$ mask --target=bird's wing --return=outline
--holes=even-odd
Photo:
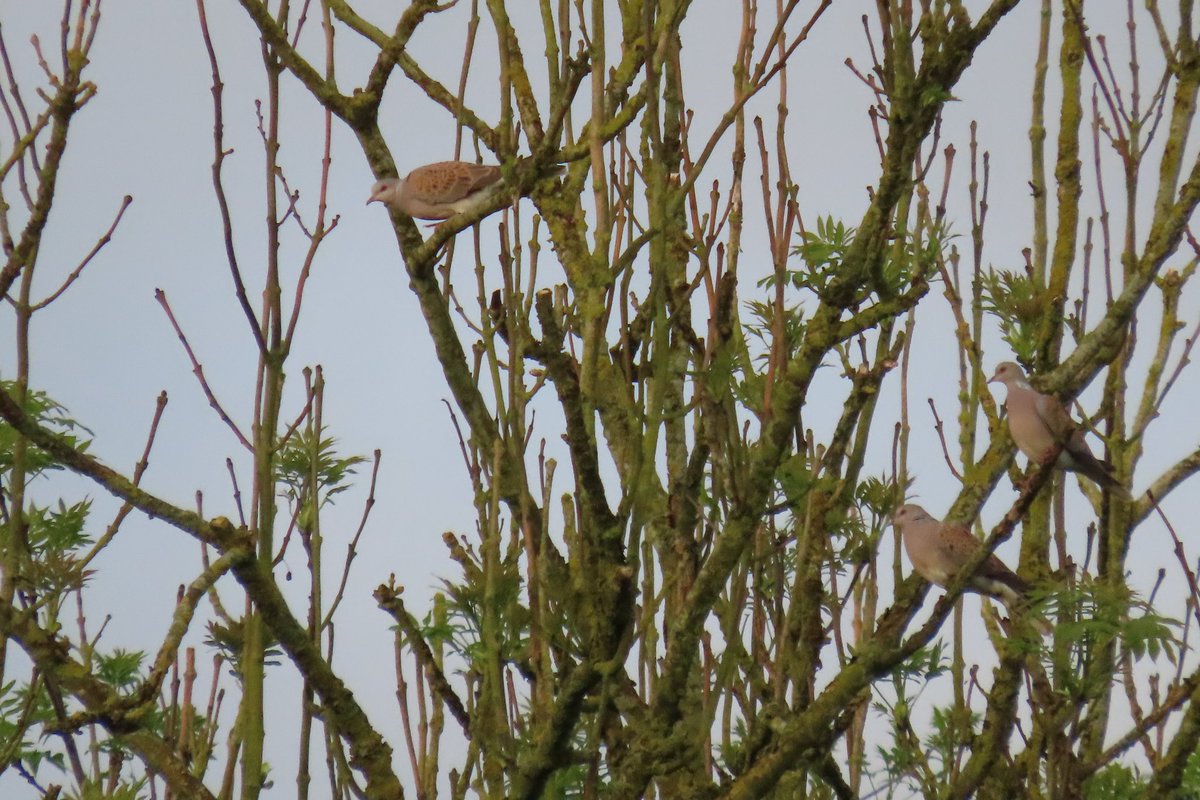
[[[462,179],[466,185],[463,197],[479,191],[501,180],[501,171],[499,167],[494,165],[484,165],[468,164],[467,169],[463,171]]]
[[[1062,404],[1055,398],[1045,395],[1040,395],[1035,406],[1038,414],[1045,422],[1057,441],[1087,475],[1087,467],[1095,466],[1102,475],[1107,470],[1092,452],[1086,440],[1086,432],[1082,425],[1073,420]],[[1094,478],[1100,482],[1105,482],[1099,478]]]
[[[1003,583],[1019,593],[1024,593],[1028,588],[1028,584],[1002,561],[995,554],[991,554],[980,569],[980,574],[987,578]]]
[[[982,542],[967,529],[958,525],[943,524],[941,532],[941,545],[949,560],[955,564],[957,569],[961,569],[982,545]],[[1004,583],[1020,591],[1024,582],[994,554],[990,554],[979,569],[978,574]]]
[[[1057,442],[1065,444],[1077,434],[1082,438],[1082,431],[1059,400],[1055,397],[1039,393],[1034,404],[1034,408],[1038,416],[1042,420]]]
[[[439,162],[414,169],[405,182],[406,189],[413,199],[431,205],[443,205],[459,201],[500,179],[500,171],[498,166],[479,165],[462,162]]]
[[[955,564],[956,569],[961,567],[980,546],[980,541],[964,527],[948,523],[942,523],[939,533],[939,543],[943,551]]]

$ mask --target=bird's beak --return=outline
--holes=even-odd
[[[985,382],[988,384],[999,382],[999,379],[1000,380],[998,375],[994,375]]]
[[[380,201],[380,197],[373,195],[366,201],[366,205],[368,205],[374,202]]]

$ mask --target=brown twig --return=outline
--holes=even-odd
[[[1181,542],[1173,526],[1150,490],[1148,488],[1146,495],[1169,532],[1174,543],[1173,551],[1182,568],[1188,584],[1192,606],[1197,622],[1200,623],[1200,586],[1197,581],[1196,573],[1192,570],[1189,564]]]
[[[400,596],[400,589],[390,585],[380,585],[373,594],[380,607],[391,615],[403,633],[406,641],[431,683],[431,688],[457,721],[464,732],[469,734],[471,730],[471,718],[464,704],[448,681],[423,636],[416,621],[407,610]]]
[[[131,195],[126,195],[123,200],[114,220],[108,229],[101,237],[76,268],[56,291],[43,300],[31,306],[31,311],[37,311],[49,305],[65,292],[81,274],[84,269],[106,244],[110,241],[115,230],[133,199]]]
[[[32,135],[35,129],[25,105],[8,52],[7,46],[0,28],[0,56],[8,82],[9,94],[12,98],[11,106],[4,93],[0,91],[0,102],[6,114],[14,141],[19,142]],[[32,207],[34,203],[28,187],[23,158],[18,163],[18,177],[20,189],[27,206]],[[30,147],[26,151],[34,171],[40,174],[41,166],[36,148]],[[17,115],[22,123],[18,127]]]
[[[1187,680],[1173,687],[1162,702],[1144,716],[1142,720],[1119,739],[1107,748],[1095,759],[1081,768],[1080,778],[1085,778],[1112,761],[1140,740],[1146,731],[1165,722],[1166,718],[1184,704],[1200,684],[1200,670],[1189,676]]]
[[[140,460],[135,464],[132,480],[133,487],[139,486],[142,478],[149,464],[149,456],[157,434],[158,427],[168,402],[168,397],[165,390],[159,394],[144,448]],[[126,500],[118,511],[113,520],[84,557],[80,560],[79,567],[82,570],[104,549],[116,534],[124,520],[133,509],[133,505]]]
[[[239,523],[242,528],[247,526],[242,500],[242,496],[238,482],[232,459],[227,457],[225,463],[231,481],[232,497],[239,516]]]
[[[328,612],[321,624],[322,629],[329,626],[337,609],[342,601],[347,584],[352,563],[357,554],[357,545],[364,530],[368,519],[375,503],[375,494],[379,469],[381,461],[381,450],[376,449],[373,454],[373,464],[368,493],[357,530],[347,546],[347,550],[342,577]]]
[[[928,397],[927,401],[932,412],[935,424],[935,430],[941,444],[943,455],[948,467],[955,478],[961,482],[964,480],[962,475],[955,466],[949,453],[947,444],[944,433],[944,425],[938,414],[933,397]]]
[[[249,302],[234,246],[232,217],[223,185],[222,170],[224,159],[234,151],[225,149],[223,142],[223,83],[209,29],[203,0],[196,0],[201,32],[211,69],[212,81],[211,91],[214,105],[214,158],[211,170],[213,184],[221,218],[227,260],[235,286],[236,296],[249,325],[260,353],[265,353],[267,348],[262,327]]]
[[[210,405],[217,413],[221,420],[229,427],[243,447],[252,453],[254,449],[251,443],[234,422],[217,399],[206,379],[202,365],[198,361],[188,340],[178,323],[169,304],[166,294],[162,289],[155,289],[155,299],[165,311],[171,324],[183,346],[192,365],[192,370],[198,381]]]

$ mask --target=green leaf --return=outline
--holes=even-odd
[[[27,535],[30,546],[36,556],[45,556],[50,554],[71,552],[91,544],[92,539],[84,533],[84,528],[91,505],[91,500],[85,500],[68,506],[60,499],[57,510],[52,510],[30,506],[26,512],[28,524]]]
[[[983,308],[998,319],[1003,340],[1010,346],[1019,361],[1025,364],[1032,363],[1036,349],[1036,331],[1049,309],[1048,293],[1042,290],[1028,274],[993,269],[982,275]]]
[[[41,391],[29,389],[22,407],[25,414],[41,427],[55,433],[76,450],[86,451],[90,443],[88,439],[81,437],[80,433],[91,435],[90,431],[68,415],[65,408]],[[22,436],[4,420],[0,420],[0,473],[10,472],[16,464],[14,460],[17,439]],[[31,444],[26,450],[24,465],[26,474],[31,478],[41,476],[46,472],[63,468],[51,456]],[[12,397],[20,396],[15,381],[0,380],[0,387]]]
[[[119,648],[108,654],[96,654],[96,673],[100,679],[117,689],[128,689],[140,681],[139,671],[147,655],[142,651],[130,651]]]
[[[276,478],[281,486],[281,493],[291,504],[294,511],[299,503],[298,523],[303,531],[313,530],[317,510],[332,502],[333,497],[350,487],[349,481],[356,473],[356,467],[367,459],[361,456],[338,457],[335,450],[336,439],[330,437],[324,438],[309,431],[297,430],[279,454],[276,467]]]
[[[1083,783],[1083,793],[1085,800],[1133,800],[1141,796],[1141,789],[1144,783],[1135,770],[1121,764],[1108,764]]]

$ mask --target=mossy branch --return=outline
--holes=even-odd
[[[911,636],[901,642],[901,637],[923,597],[926,583],[912,577],[897,589],[896,603],[882,615],[874,634],[810,706],[777,725],[775,739],[746,773],[734,780],[720,797],[732,800],[750,800],[758,797],[776,783],[783,772],[826,752],[851,720],[841,712],[853,705],[870,684],[909,658],[935,636],[974,573],[1001,542],[1009,538],[1026,511],[1053,473],[1052,465],[1043,465],[1033,475],[1013,505],[973,556],[947,585],[944,596],[936,603],[927,622]]]
[[[39,172],[38,190],[29,217],[15,246],[9,254],[4,267],[0,271],[0,297],[5,297],[22,270],[30,266],[39,249],[42,237],[54,199],[60,165],[66,149],[69,128],[72,118],[86,100],[95,93],[90,84],[83,84],[78,70],[69,70],[62,78],[54,95],[50,98],[48,111],[51,118],[50,133],[45,149],[44,161]]]
[[[406,609],[397,589],[387,585],[380,585],[374,592],[375,601],[393,618],[404,633],[408,644],[415,654],[418,661],[426,672],[433,691],[441,700],[461,727],[465,735],[470,735],[472,726],[470,716],[464,704],[446,678],[432,651],[421,632],[416,621]]]
[[[133,705],[70,656],[68,644],[37,625],[35,614],[18,610],[0,599],[0,628],[19,644],[41,672],[54,677],[55,682],[79,701],[94,719],[115,735],[121,736],[123,742],[163,778],[175,793],[182,797],[215,800],[199,778],[194,776],[174,748],[150,729],[157,698]]]
[[[1170,206],[1165,215],[1155,214],[1142,253],[1119,295],[1111,303],[1107,312],[1098,325],[1084,337],[1068,357],[1052,371],[1038,377],[1035,383],[1041,391],[1067,399],[1077,393],[1112,360],[1124,342],[1128,327],[1142,300],[1169,257],[1175,252],[1183,237],[1190,219],[1200,201],[1200,160],[1198,158],[1180,189],[1177,200]]]
[[[555,319],[551,290],[542,290],[536,296],[536,311],[543,333],[540,354],[552,379],[566,418],[566,435],[584,504],[593,526],[600,530],[611,529],[616,523],[616,518],[608,505],[600,472],[596,443],[591,435],[584,416],[577,365],[562,349],[563,332]]]
[[[354,127],[356,123],[355,113],[356,105],[351,99],[341,94],[334,83],[325,79],[290,43],[283,28],[276,21],[265,4],[259,0],[238,0],[259,30],[265,43],[270,46],[287,69],[296,76],[322,105]]]
[[[27,416],[7,392],[0,389],[0,415],[15,429],[68,468],[95,481],[119,499],[130,503],[152,517],[160,518],[224,553],[237,552],[244,555],[233,558],[232,569],[239,582],[252,599],[281,645],[321,698],[340,735],[350,744],[353,764],[367,776],[367,797],[392,800],[403,795],[399,782],[391,768],[390,749],[370,724],[354,697],[332,670],[302,624],[293,615],[274,580],[268,565],[251,556],[250,541],[244,529],[236,529],[222,516],[207,522],[197,514],[175,506],[139,488],[126,478],[73,447],[62,438],[40,427]]]

